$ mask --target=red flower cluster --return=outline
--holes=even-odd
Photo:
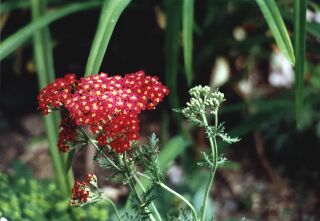
[[[59,152],[68,152],[69,148],[69,144],[75,141],[76,139],[76,126],[75,122],[68,117],[66,117],[61,120],[60,127],[61,129],[59,133],[58,144],[57,144]]]
[[[76,82],[76,78],[74,74],[68,74],[63,78],[59,78],[57,79],[46,87],[42,89],[38,97],[39,104],[38,107],[42,112],[45,116],[52,109],[57,109],[61,107],[65,102],[72,90],[73,86]]]
[[[80,181],[75,181],[74,186],[72,189],[72,194],[71,205],[74,206],[84,203],[86,203],[90,194],[90,190],[85,181],[79,182]]]
[[[110,77],[106,74],[94,75],[76,80],[74,75],[67,75],[63,78],[57,80],[42,90],[38,98],[39,102],[39,108],[43,114],[47,114],[51,109],[55,109],[61,107],[69,111],[70,117],[74,122],[76,126],[89,126],[92,132],[97,134],[97,139],[100,145],[110,145],[115,151],[120,153],[130,148],[130,141],[139,140],[139,124],[138,115],[142,110],[149,109],[154,109],[157,104],[163,100],[164,96],[169,95],[169,90],[158,81],[158,78],[151,76],[146,76],[142,70],[135,73],[126,75],[122,78],[121,76],[114,76]],[[61,150],[66,150],[65,146],[61,146]],[[69,141],[71,139],[60,139]]]
[[[96,175],[92,173],[88,173],[86,176],[86,179],[87,183],[91,184],[92,185],[96,185],[97,181],[97,179]]]
[[[93,199],[96,195],[92,192],[91,191],[88,185],[90,185],[93,187],[97,188],[97,180],[96,175],[92,174],[93,173],[88,173],[86,176],[85,181],[80,181],[82,182],[76,181],[75,180],[74,186],[72,189],[72,194],[71,205],[73,206],[77,206],[87,202],[91,199]]]

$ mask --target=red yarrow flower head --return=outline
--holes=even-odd
[[[100,196],[100,195],[97,184],[97,179],[96,175],[92,173],[88,173],[83,181],[75,181],[72,190],[71,202],[69,203],[73,206],[80,206],[86,203],[88,203],[101,197]],[[93,190],[97,190],[99,192],[95,193]]]
[[[53,83],[42,89],[38,97],[39,103],[39,108],[43,114],[47,114],[50,110],[59,108],[66,109],[76,126],[89,126],[92,132],[97,135],[97,139],[100,145],[108,145],[119,154],[130,149],[130,142],[139,139],[139,132],[138,115],[142,110],[146,110],[154,109],[158,103],[162,101],[165,96],[169,94],[168,88],[161,83],[157,77],[145,75],[144,71],[139,71],[135,73],[127,74],[123,77],[118,75],[114,76],[109,76],[104,73],[93,75],[76,80],[74,75],[67,75],[63,78],[58,79]]]
[[[75,181],[74,186],[72,189],[72,194],[71,205],[74,206],[78,206],[80,205],[88,202],[88,199],[90,202],[90,194],[91,190],[90,189],[84,181],[78,182],[80,181]]]

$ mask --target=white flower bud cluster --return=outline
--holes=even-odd
[[[189,95],[190,93],[191,97],[190,101],[186,103],[187,107],[183,108],[181,112],[184,116],[192,121],[200,123],[201,122],[202,122],[201,118],[199,117],[201,114],[205,114],[209,109],[210,114],[216,114],[220,105],[224,100],[224,94],[218,91],[216,91],[212,92],[209,86],[203,86],[199,85],[199,86],[194,87],[189,90]]]
[[[202,87],[204,86],[199,85],[194,87],[189,90],[189,93],[192,97],[199,98],[207,96],[210,92],[210,87],[206,86]]]
[[[215,114],[217,112],[220,105],[224,100],[225,102],[224,95],[224,94],[218,91],[214,91],[216,92],[212,92],[205,101],[205,105],[210,109],[210,113],[213,114]]]
[[[196,99],[198,98],[192,98],[189,100],[191,101],[186,103],[187,107],[189,107],[189,108],[199,112],[204,108],[204,103],[202,99],[200,98]]]

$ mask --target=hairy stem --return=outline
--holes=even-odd
[[[206,215],[206,211],[207,203],[210,191],[215,174],[217,167],[218,155],[217,146],[216,137],[215,135],[212,137],[209,136],[209,141],[212,153],[212,158],[213,166],[212,170],[210,174],[209,180],[207,184],[206,189],[201,208],[201,221],[205,221]],[[204,125],[207,131],[207,129],[208,125],[209,127],[205,113],[202,113],[201,116],[204,123]],[[217,128],[218,124],[218,113],[216,113],[214,114],[215,118],[215,128]]]
[[[88,140],[90,144],[102,154],[103,156],[116,170],[121,171],[121,169],[106,155],[91,137],[84,129],[85,128],[81,128],[80,131]],[[125,173],[125,178],[129,180],[129,183],[128,183],[131,190],[132,190],[139,201],[139,202],[143,202],[142,201],[135,187],[135,185],[132,178],[127,174],[129,173]],[[126,159],[123,161],[119,155],[118,161],[119,160],[120,163],[125,165],[128,169],[129,168],[126,162]],[[153,221],[155,221],[155,219],[151,213],[150,214],[150,219]],[[158,213],[157,209],[156,211],[155,209],[156,213]],[[161,221],[161,217],[160,216],[160,221]],[[118,214],[117,215],[118,217]],[[158,217],[158,214],[157,215]]]
[[[130,182],[128,183],[130,188],[131,189],[138,200],[141,206],[143,202],[135,186],[135,184],[132,176],[126,171],[132,171],[132,168],[129,167],[126,160],[126,154],[124,152],[124,159],[123,161],[120,155],[118,156],[119,162],[125,166],[127,168],[125,173],[124,174],[125,178]],[[156,221],[152,213],[149,213],[150,220],[155,221]],[[150,212],[148,208],[146,208],[146,212]]]
[[[103,155],[108,162],[117,170],[120,171],[120,168],[106,155],[96,143],[95,140],[93,140],[89,134],[82,128],[81,127],[80,132],[84,135],[85,135],[89,142],[99,153]]]
[[[195,221],[198,221],[198,218],[197,213],[195,209],[189,201],[180,194],[175,191],[163,183],[161,182],[157,183],[164,189],[179,198],[186,203],[191,210]]]
[[[146,192],[146,190],[144,186],[140,180],[135,174],[133,177],[134,178],[136,182],[139,186],[143,192]],[[156,215],[158,220],[161,221],[162,221],[162,219],[154,203],[155,202],[151,202],[151,206]]]

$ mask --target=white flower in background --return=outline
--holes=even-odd
[[[222,86],[227,82],[230,77],[230,69],[229,64],[226,58],[222,57],[218,57],[215,62],[214,66],[212,68],[211,72],[210,87],[213,88],[218,88]]]
[[[4,217],[0,217],[0,221],[7,221],[9,220]]]
[[[249,98],[252,94],[254,90],[254,88],[253,83],[251,79],[242,79],[242,80],[238,82],[238,88],[241,93],[245,98]]]
[[[320,23],[320,13],[319,11],[315,12],[308,9],[307,8],[306,16],[306,20],[309,22],[313,22]]]
[[[170,183],[172,183],[174,185],[178,185],[180,182],[182,178],[183,174],[182,168],[176,165],[172,165],[171,168],[170,166],[166,172],[167,177],[168,176]]]
[[[271,85],[275,87],[283,87],[288,88],[292,87],[292,86],[294,82],[294,72],[293,67],[285,56],[279,51],[274,51],[272,55],[271,56],[270,67],[270,71],[269,75],[268,80],[270,84]]]
[[[237,27],[233,29],[233,37],[238,41],[242,41],[246,39],[247,35],[247,33],[245,29],[241,27]]]

